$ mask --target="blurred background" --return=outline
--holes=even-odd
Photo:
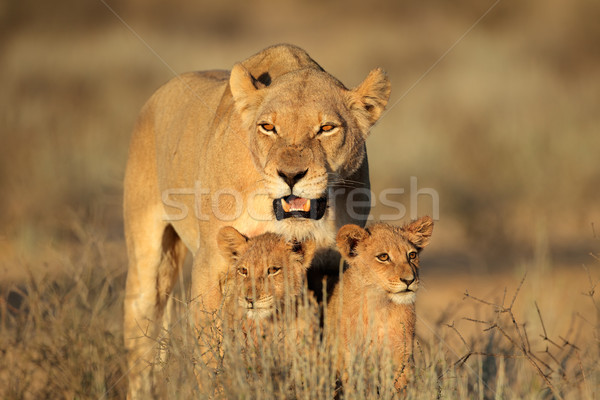
[[[194,2],[149,0],[40,2],[3,0],[0,5],[0,282],[18,280],[25,270],[49,273],[65,259],[77,266],[78,244],[91,237],[98,239],[111,258],[109,268],[122,275],[126,269],[121,210],[122,182],[129,139],[139,108],[160,85],[184,71],[219,68],[226,69],[272,43],[289,42],[302,47],[329,72],[351,87],[360,83],[371,69],[378,66],[387,70],[393,89],[387,113],[373,130],[368,142],[372,183],[377,200],[374,217],[396,212],[377,198],[385,188],[405,188],[404,194],[389,197],[419,215],[432,213],[431,196],[419,195],[418,210],[410,209],[410,177],[417,177],[418,189],[429,188],[439,193],[439,217],[432,244],[425,254],[431,271],[481,273],[576,267],[591,261],[589,253],[599,248],[592,225],[600,223],[600,51],[600,3],[588,0],[476,1],[315,1]]]
[[[468,351],[519,353],[526,324],[536,357],[547,347],[546,332],[568,352],[567,339],[581,347],[583,354],[566,375],[599,377],[600,303],[597,298],[600,220],[600,2],[592,0],[318,1],[255,1],[63,0],[58,2],[0,0],[0,398],[87,398],[123,398],[125,389],[122,328],[122,305],[127,264],[122,225],[122,182],[131,131],[141,106],[161,84],[188,70],[225,69],[270,45],[285,42],[298,45],[349,88],[359,84],[373,67],[385,68],[393,85],[388,109],[368,139],[372,187],[375,194],[374,220],[399,212],[379,198],[387,188],[403,189],[404,193],[387,197],[407,213],[398,223],[433,212],[431,192],[439,195],[439,214],[431,244],[423,254],[417,332],[422,347],[443,362],[454,363]],[[510,367],[509,384],[517,394],[506,398],[544,397],[519,368]],[[494,334],[482,320],[497,322],[511,298],[519,325],[515,331],[508,316],[503,329],[516,339]],[[473,375],[473,367],[484,370],[483,382],[494,382],[495,373],[479,360],[463,372]],[[173,296],[186,305],[185,288],[179,285]],[[569,357],[554,360],[561,372]],[[565,387],[582,388],[568,380]],[[597,388],[598,377],[588,387]]]

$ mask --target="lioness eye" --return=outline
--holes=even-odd
[[[326,124],[321,126],[319,131],[318,134],[331,132],[332,131],[334,130],[336,126],[332,124]]]
[[[271,276],[275,275],[281,271],[281,267],[273,266],[272,266],[268,268],[268,275]]]
[[[408,256],[410,260],[413,260],[417,258],[417,253],[416,251],[412,251],[408,253]]]
[[[245,276],[249,275],[248,274],[248,272],[247,268],[243,267],[241,267],[237,269],[237,271],[240,275]]]
[[[387,253],[383,253],[376,256],[376,257],[380,262],[384,262],[388,261],[390,257],[389,256]]]
[[[263,124],[259,124],[260,129],[265,133],[268,134],[276,133],[276,130],[274,125],[269,123],[261,123]]]

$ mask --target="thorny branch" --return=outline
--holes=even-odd
[[[532,347],[527,332],[525,323],[520,324],[515,316],[513,309],[526,278],[526,273],[516,289],[509,305],[505,305],[507,291],[505,290],[500,304],[482,299],[474,296],[465,291],[464,297],[492,308],[496,317],[491,320],[483,320],[466,317],[462,319],[478,324],[484,325],[483,332],[495,331],[510,344],[511,348],[518,351],[518,354],[502,354],[470,350],[467,354],[459,359],[454,365],[458,366],[463,365],[471,356],[475,355],[519,359],[526,359],[542,379],[555,398],[563,399],[560,392],[550,378],[557,370],[561,377],[567,378],[558,356],[552,353],[548,345],[541,353],[545,354],[548,358],[548,362],[542,359],[532,351]],[[549,337],[537,302],[534,303],[538,314],[543,332],[540,336],[545,342],[555,347],[558,352],[565,350],[571,343],[565,339],[561,340],[565,343],[561,346]],[[505,328],[507,323],[515,330],[513,334]],[[509,321],[500,317],[505,314]],[[453,324],[448,326],[457,331]],[[554,364],[558,367],[554,369],[550,364]],[[464,338],[459,336],[464,343]]]

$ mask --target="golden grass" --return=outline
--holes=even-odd
[[[178,71],[226,67],[275,42],[292,42],[305,48],[325,68],[349,86],[358,84],[375,65],[386,69],[393,84],[391,107],[368,141],[374,192],[390,187],[409,188],[409,176],[419,177],[419,187],[432,187],[440,193],[441,212],[431,248],[424,254],[424,285],[418,301],[417,379],[409,391],[409,398],[530,398],[596,398],[599,382],[597,295],[591,291],[598,278],[598,263],[587,255],[598,248],[589,224],[600,221],[597,153],[600,146],[598,100],[600,91],[598,3],[587,1],[500,2],[423,80],[419,77],[492,5],[477,1],[404,3],[394,2],[312,2],[244,5],[233,9],[230,0],[207,4],[179,2],[167,9],[161,1],[109,3],[167,64],[145,47],[101,2],[68,1],[46,5],[28,0],[0,5],[0,247],[0,397],[9,399],[68,398],[122,398],[126,391],[122,320],[122,304],[126,267],[121,214],[122,177],[130,132],[139,109],[154,90]],[[329,350],[313,344],[285,357],[269,348],[260,362],[263,371],[292,366],[292,371],[270,380],[255,371],[255,361],[224,357],[217,381],[221,397],[247,398],[274,395],[327,399],[334,388]],[[178,323],[167,346],[170,357],[156,369],[164,391],[172,398],[202,397],[193,377],[194,333]],[[377,361],[367,357],[355,385],[357,399],[386,380]],[[468,295],[496,304],[508,305],[526,269],[527,277],[512,309],[518,329],[506,310],[463,296]],[[178,319],[186,315],[185,289],[178,289]],[[426,197],[419,205],[419,216],[431,211]],[[377,202],[374,216],[394,211]],[[407,193],[396,198],[408,207]],[[591,268],[590,281],[581,263]]]
[[[594,290],[600,276],[600,263],[590,258],[589,271],[529,269],[529,275],[523,279],[519,270],[494,276],[427,272],[417,302],[418,319],[415,355],[416,374],[407,391],[407,398],[483,398],[506,399],[541,398],[591,399],[596,397],[600,378],[598,333],[600,329],[598,297]],[[32,275],[23,283],[3,286],[0,301],[0,358],[0,397],[10,399],[67,398],[123,398],[126,391],[126,372],[122,331],[123,272],[111,266],[123,262],[123,248],[109,246],[105,238],[82,236],[79,251],[55,255],[47,261],[49,269],[62,269],[64,273],[41,277]],[[181,286],[173,292],[175,312],[167,335],[156,341],[163,354],[154,365],[154,374],[160,396],[171,398],[332,398],[338,389],[335,370],[337,352],[334,345],[320,341],[316,309],[306,302],[299,314],[309,322],[299,341],[286,337],[274,340],[268,335],[249,346],[243,346],[239,336],[226,336],[211,349],[218,362],[216,366],[206,367],[198,355],[197,335],[215,331],[211,327],[201,334],[192,329],[188,316],[194,307]],[[344,399],[393,398],[393,378],[387,358],[356,351],[350,379],[343,389]],[[194,375],[199,371],[202,377],[200,386]],[[287,328],[294,321],[278,321]]]

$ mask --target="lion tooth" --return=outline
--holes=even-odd
[[[310,211],[310,206],[311,208],[310,201],[311,200],[307,200],[304,205],[303,207],[303,211],[308,212]]]
[[[290,208],[291,208],[290,204],[289,204],[283,199],[281,199],[282,203],[282,207],[285,212],[290,212]]]

